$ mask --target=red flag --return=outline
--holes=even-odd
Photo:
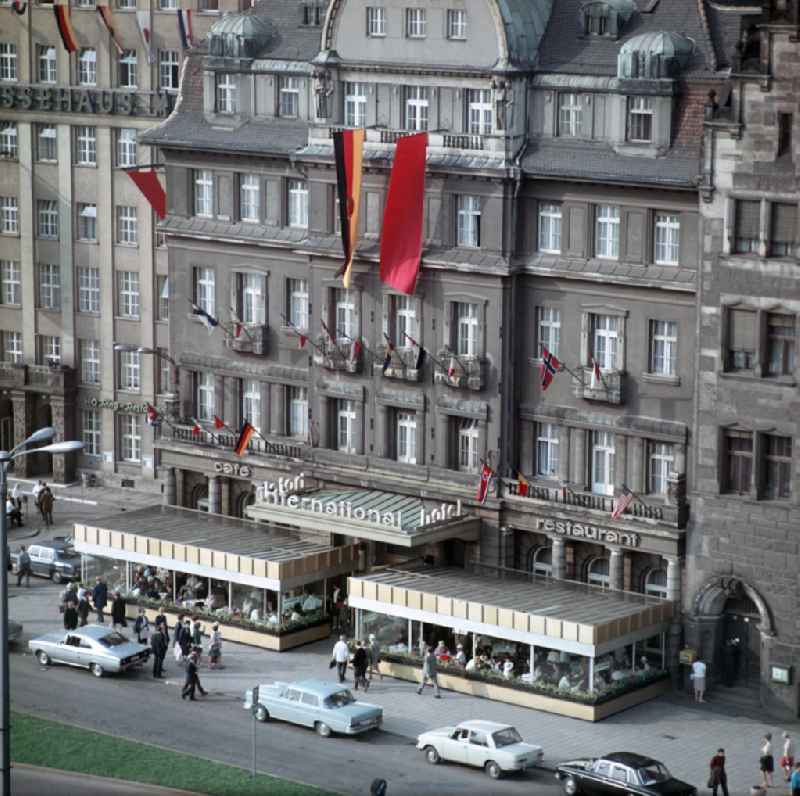
[[[191,430],[193,435],[197,435],[201,434],[203,429],[202,428],[196,419],[193,419],[193,426]]]
[[[156,172],[151,170],[128,170],[127,174],[134,182],[151,205],[157,216],[162,220],[166,215],[166,194],[159,180]]]
[[[520,496],[528,496],[529,483],[522,473],[518,470],[517,477],[517,494]]]
[[[112,13],[110,7],[104,4],[100,4],[95,7],[104,25],[107,30],[118,53],[122,55],[123,49],[118,38],[114,25]]]
[[[70,53],[76,52],[78,48],[77,42],[71,20],[69,2],[64,3],[59,3],[53,6],[59,32],[64,48]]]
[[[613,509],[610,517],[615,520],[619,519],[634,499],[634,494],[627,486],[623,485],[621,493],[615,500],[613,504]]]
[[[213,420],[215,429],[219,430],[225,428],[225,424],[223,420],[216,415],[214,415]]]
[[[488,464],[484,463],[480,474],[480,478],[477,495],[477,499],[481,504],[485,503],[488,493],[489,486],[494,473],[494,472]]]
[[[397,143],[394,161],[391,173],[383,221],[383,229],[380,248],[380,277],[383,282],[408,295],[414,294],[420,265],[422,242],[426,154],[428,139],[427,132],[400,138]]]
[[[238,339],[241,335],[243,328],[243,324],[238,321],[234,321],[233,328],[234,338]]]
[[[455,357],[451,357],[448,368],[447,374],[450,379],[454,377],[456,370],[456,361]]]
[[[157,409],[148,403],[147,408],[146,421],[148,425],[154,426],[159,423],[160,419],[160,414]]]
[[[363,346],[360,338],[356,338],[358,339],[353,340],[351,347],[351,352],[350,357],[351,361],[357,361],[361,354]]]
[[[542,361],[540,367],[541,383],[542,391],[546,391],[552,382],[561,365],[560,361],[544,346],[542,349]]]
[[[298,337],[299,342],[299,346],[301,349],[305,347],[307,340],[307,336],[301,333],[300,333]]]
[[[590,385],[591,389],[597,389],[601,385],[602,381],[602,377],[600,368],[597,361],[591,356],[592,369],[591,381]]]
[[[236,455],[241,456],[245,453],[250,440],[255,433],[255,428],[246,420],[242,426],[238,440],[234,451]]]
[[[361,190],[363,147],[365,138],[365,129],[339,131],[333,134],[333,139],[337,178],[337,192],[339,204],[341,235],[345,261],[340,271],[343,276],[343,286],[349,288],[353,260],[358,234],[358,220]]]

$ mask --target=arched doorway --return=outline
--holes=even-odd
[[[541,547],[531,548],[528,553],[527,570],[537,575],[548,577],[552,577],[552,547],[548,546],[539,546]]]
[[[190,508],[207,512],[209,511],[208,492],[208,485],[200,483],[194,486],[190,494]]]
[[[666,599],[668,595],[667,586],[667,574],[665,569],[657,568],[651,568],[645,574],[643,586],[643,592],[647,595]]]
[[[596,557],[591,559],[588,563],[586,571],[586,580],[589,584],[606,588],[610,588],[610,562],[608,558],[600,557]]]
[[[235,508],[235,516],[242,518],[247,519],[245,511],[248,506],[252,505],[255,501],[256,496],[254,491],[247,491],[245,492],[241,492],[236,499]]]

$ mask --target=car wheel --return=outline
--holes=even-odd
[[[579,793],[578,785],[575,779],[570,776],[565,779],[563,783],[563,790],[566,796],[574,796]]]
[[[255,716],[258,721],[262,722],[266,722],[269,718],[269,714],[267,710],[263,705],[259,705],[256,709]]]
[[[91,673],[98,678],[102,678],[105,672],[102,666],[96,663],[92,663],[89,668]]]
[[[327,738],[331,736],[331,730],[329,726],[323,722],[317,722],[315,725],[315,729],[317,733],[320,737]]]
[[[439,754],[437,750],[432,746],[426,746],[424,751],[427,762],[433,765],[438,764],[441,759]]]
[[[492,779],[496,780],[500,778],[502,774],[502,771],[499,765],[494,761],[488,761],[485,765],[485,771],[488,776]]]
[[[35,653],[35,655],[38,661],[41,666],[48,666],[50,663],[50,659],[46,652],[40,650]]]
[[[57,584],[61,584],[64,580],[63,576],[61,572],[57,570],[53,570],[51,577],[52,577],[53,582]]]

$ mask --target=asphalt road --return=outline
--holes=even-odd
[[[11,696],[14,709],[170,749],[249,768],[252,762],[252,721],[241,706],[243,695],[212,690],[207,698],[192,704],[179,698],[182,674],[174,664],[168,666],[168,680],[154,682],[148,670],[99,679],[82,670],[61,666],[41,667],[27,650],[28,638],[61,627],[57,607],[60,588],[34,577],[31,589],[10,588],[10,617],[25,625],[25,640],[11,656]],[[355,738],[320,739],[311,730],[276,722],[257,725],[257,764],[259,771],[349,794],[367,794],[371,780],[380,776],[389,782],[388,796],[418,796],[422,794],[537,794],[548,796],[561,793],[551,773],[540,769],[493,782],[480,771],[450,764],[428,765],[416,750],[412,739],[381,732]]]

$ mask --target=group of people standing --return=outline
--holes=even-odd
[[[343,684],[346,680],[346,672],[348,664],[352,665],[354,676],[354,691],[361,687],[366,692],[369,688],[373,673],[383,679],[379,669],[380,655],[380,646],[375,636],[371,634],[367,642],[361,640],[354,642],[354,648],[352,652],[345,635],[340,635],[338,640],[333,647],[330,668],[336,668],[339,682]]]
[[[783,732],[782,737],[783,741],[782,754],[779,760],[779,765],[790,788],[791,796],[800,796],[800,762],[795,763],[794,742],[788,732]],[[716,796],[720,790],[723,796],[729,796],[727,775],[725,767],[726,758],[724,749],[720,748],[711,759],[708,786],[712,792],[712,796]],[[759,750],[759,764],[762,780],[761,786],[763,790],[775,787],[773,776],[775,765],[771,733],[764,733]]]
[[[97,622],[103,624],[105,620],[105,609],[109,603],[107,586],[102,578],[98,576],[94,587],[90,588],[84,585],[73,582],[68,583],[60,598],[60,611],[63,615],[63,621],[65,629],[70,630],[87,625],[90,613],[93,609],[96,614]],[[112,591],[111,596],[111,612],[112,628],[117,629],[127,627],[126,610],[125,600],[118,591]],[[20,572],[22,564],[22,556],[20,556]]]

